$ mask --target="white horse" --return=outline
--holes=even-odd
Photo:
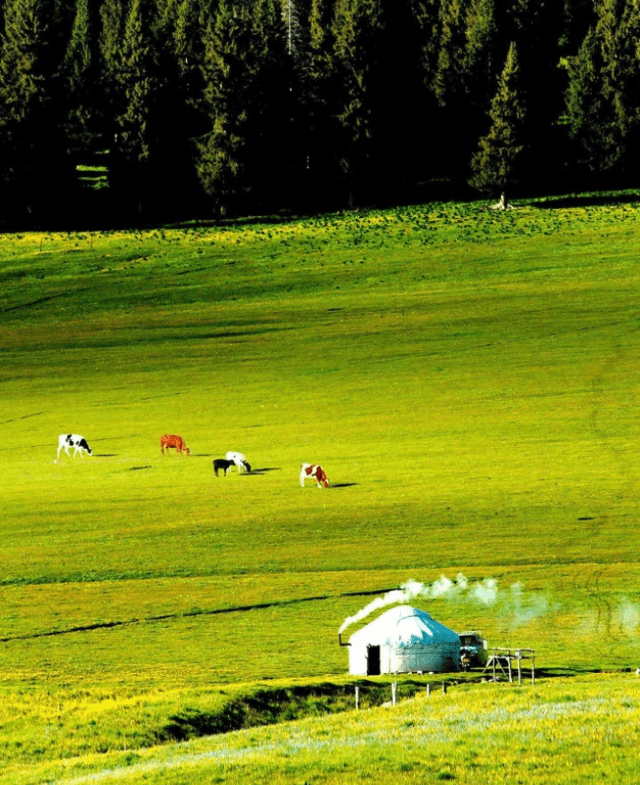
[[[247,460],[245,455],[241,453],[234,451],[228,451],[225,456],[226,460],[230,461],[235,464],[238,469],[238,473],[245,472],[251,472],[251,467]]]

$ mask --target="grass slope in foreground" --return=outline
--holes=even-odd
[[[640,742],[640,709],[636,685],[629,685],[629,677],[604,676],[571,680],[551,680],[533,687],[514,688],[486,685],[460,686],[427,698],[422,694],[393,708],[378,708],[321,718],[310,718],[273,727],[247,730],[158,748],[86,756],[70,760],[10,768],[0,775],[0,782],[22,785],[35,782],[88,783],[155,783],[172,784],[270,782],[328,784],[372,780],[383,783],[467,782],[476,779],[490,783],[583,783],[596,781],[626,783],[637,783],[637,747]]]

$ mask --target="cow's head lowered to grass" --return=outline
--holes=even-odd
[[[305,479],[312,478],[316,480],[319,488],[323,487],[328,488],[329,486],[329,482],[326,474],[320,465],[315,464],[301,463],[300,478],[300,485],[304,488]]]

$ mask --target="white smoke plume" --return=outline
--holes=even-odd
[[[529,594],[525,596],[523,585],[519,582],[511,585],[509,595],[504,604],[504,614],[510,616],[511,626],[515,628],[531,622],[536,618],[549,612],[550,608],[550,604],[548,598],[542,595],[533,595]]]
[[[629,637],[635,637],[637,630],[640,625],[640,607],[630,601],[625,597],[616,608],[616,620],[624,633]]]
[[[349,626],[365,618],[375,611],[390,605],[409,602],[416,597],[431,599],[441,598],[449,600],[460,599],[467,599],[490,607],[496,602],[498,594],[498,581],[489,577],[478,583],[471,583],[463,574],[459,573],[454,581],[443,575],[431,584],[426,585],[414,580],[410,580],[403,584],[399,588],[386,593],[383,597],[378,597],[363,608],[356,615],[346,618],[339,630],[340,634]]]

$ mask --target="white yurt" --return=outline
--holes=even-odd
[[[434,620],[427,612],[403,604],[392,608],[367,625],[351,635],[349,642],[349,672],[353,675],[374,675],[390,673],[423,672],[450,672],[460,670],[460,639],[456,633]]]

